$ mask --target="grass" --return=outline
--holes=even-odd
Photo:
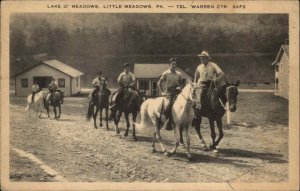
[[[276,96],[272,93],[258,93],[240,92],[238,99],[237,106],[238,110],[234,113],[232,113],[232,117],[233,121],[244,122],[248,122],[262,124],[269,124],[273,125],[277,124],[286,125],[288,124],[288,101],[284,99],[280,98]]]

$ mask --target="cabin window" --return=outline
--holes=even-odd
[[[24,88],[28,88],[28,79],[27,78],[25,79],[21,79],[21,87]]]
[[[58,87],[61,88],[65,88],[65,79],[63,78],[58,78]]]
[[[139,89],[142,90],[149,90],[149,84],[148,80],[139,80]]]
[[[277,64],[275,67],[275,71],[278,72],[279,70],[279,66]]]

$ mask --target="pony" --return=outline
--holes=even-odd
[[[193,108],[193,106],[200,107],[200,94],[201,89],[197,84],[189,82],[183,89],[180,94],[176,98],[171,111],[172,112],[171,123],[174,128],[175,138],[175,142],[174,147],[169,153],[166,149],[162,141],[160,130],[163,124],[166,123],[166,118],[164,112],[166,105],[165,97],[160,97],[151,99],[147,99],[141,106],[141,120],[140,124],[136,124],[138,128],[143,128],[147,126],[154,126],[155,130],[153,136],[152,148],[153,148],[152,152],[156,152],[155,145],[156,137],[160,144],[162,150],[165,155],[171,155],[175,153],[178,146],[180,142],[180,131],[185,130],[187,143],[187,157],[190,161],[191,157],[190,148],[190,131],[191,125],[195,115]]]
[[[133,124],[132,123],[133,133],[133,138],[136,142],[137,140],[135,132],[135,124],[138,112],[140,111],[141,98],[138,92],[130,87],[125,87],[124,94],[123,92],[123,96],[120,97],[119,103],[116,108],[112,109],[111,112],[111,116],[114,121],[115,127],[115,131],[118,135],[120,132],[118,125],[123,112],[125,115],[126,123],[126,127],[127,127],[125,132],[124,135],[126,137],[128,136],[129,126],[130,128],[129,116],[130,112],[132,114],[132,118]],[[117,94],[114,94],[111,98],[111,105],[113,105],[115,101]]]
[[[51,105],[53,108],[54,113],[55,115],[55,119],[59,119],[61,116],[61,105],[64,99],[64,92],[59,90],[57,90],[57,91],[53,93],[52,100],[50,100],[50,103],[46,101],[46,95],[44,98],[44,106],[47,112],[48,118],[50,118],[49,109]],[[59,112],[57,117],[57,113],[56,109],[58,106]]]
[[[38,117],[41,118],[41,116],[43,109],[43,100],[45,96],[46,93],[42,91],[40,91],[36,93],[34,97],[33,103],[32,102],[32,94],[29,94],[27,97],[27,107],[26,105],[25,112],[29,111],[28,112],[30,118],[30,106],[31,104],[34,104],[35,109],[36,113],[36,116],[40,116]]]
[[[90,93],[88,97],[89,101],[88,111],[86,116],[87,120],[90,120],[93,115],[94,124],[94,128],[96,128],[97,130],[98,127],[96,123],[96,119],[99,111],[100,111],[100,127],[102,127],[103,126],[102,121],[102,113],[103,109],[105,109],[106,119],[105,117],[106,123],[106,128],[109,129],[108,120],[109,101],[109,97],[111,94],[111,92],[107,87],[106,83],[102,83],[102,87],[100,87],[100,90],[98,94],[97,95],[95,100],[92,100],[92,92]],[[94,107],[96,107],[96,111],[94,111]]]
[[[211,84],[206,95],[204,95],[203,103],[200,110],[196,111],[196,116],[193,122],[195,129],[200,140],[200,144],[207,150],[211,149],[215,152],[218,152],[217,147],[220,142],[224,136],[223,129],[222,118],[227,110],[225,106],[228,101],[229,107],[229,112],[235,112],[237,108],[236,105],[239,92],[238,91],[239,81],[233,82],[235,83],[230,83],[226,81],[224,84],[219,87],[215,83],[211,82]],[[202,121],[202,117],[208,118],[211,133],[211,137],[212,141],[209,148],[207,146],[201,134],[200,129],[200,125]],[[219,133],[217,140],[216,135],[214,122],[216,122]],[[181,139],[180,141],[183,145],[182,133],[181,134]]]

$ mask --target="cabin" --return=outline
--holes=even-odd
[[[289,96],[289,79],[288,81],[289,75],[289,46],[287,45],[282,45],[279,51],[275,60],[272,64],[275,68],[275,95],[279,96],[288,100]]]
[[[40,62],[16,75],[15,76],[15,96],[26,96],[30,94],[32,85],[35,80],[41,89],[47,89],[48,85],[53,77],[56,81],[57,86],[58,84],[58,89],[64,91],[64,96],[71,96],[76,94],[80,92],[81,88],[80,83],[80,78],[84,73],[81,72],[56,59],[49,60],[41,61]]]
[[[169,64],[157,64],[149,63],[141,64],[137,63],[135,64],[134,65],[134,74],[136,78],[137,82],[137,89],[147,97],[156,97],[160,95],[162,94],[159,90],[158,86],[158,82],[160,78],[162,73],[169,68]],[[192,76],[184,70],[181,68],[177,66],[177,71],[179,71],[182,75],[182,84],[186,85],[185,84],[189,81],[188,80],[192,81]],[[162,84],[163,86],[164,88],[164,84]]]

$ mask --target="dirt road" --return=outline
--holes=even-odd
[[[113,123],[111,121],[109,131],[104,128],[94,129],[92,123],[85,121],[84,116],[86,109],[86,98],[66,98],[62,111],[62,116],[61,120],[48,119],[45,114],[41,120],[24,114],[25,98],[12,98],[10,106],[10,180],[15,181],[57,181],[56,176],[62,176],[66,181],[103,182],[107,181],[118,182],[227,182],[283,182],[288,181],[288,124],[270,120],[270,116],[257,118],[253,117],[251,121],[247,121],[249,113],[245,107],[240,108],[233,118],[235,125],[225,127],[225,136],[220,145],[219,153],[206,152],[200,148],[198,139],[193,129],[191,142],[193,159],[190,163],[186,158],[185,149],[180,146],[176,155],[171,157],[165,156],[160,152],[151,153],[152,128],[137,130],[137,142],[133,141],[131,131],[126,139],[123,135],[124,131],[124,120],[120,126],[122,130],[120,135],[115,135]],[[21,157],[13,148],[19,149],[33,155],[59,174],[57,175],[50,175],[42,169],[40,165],[27,158]],[[168,149],[172,149],[174,133],[162,130],[162,135]],[[210,142],[210,132],[205,118],[202,130],[205,141]],[[247,106],[248,100],[253,96],[241,92],[243,99],[240,99],[239,105]],[[272,108],[261,107],[256,109],[261,113],[272,112]],[[278,106],[287,110],[284,102],[276,100]],[[264,99],[273,99],[271,95],[267,94]],[[159,144],[156,149],[160,151]],[[247,127],[249,123],[253,124]]]

